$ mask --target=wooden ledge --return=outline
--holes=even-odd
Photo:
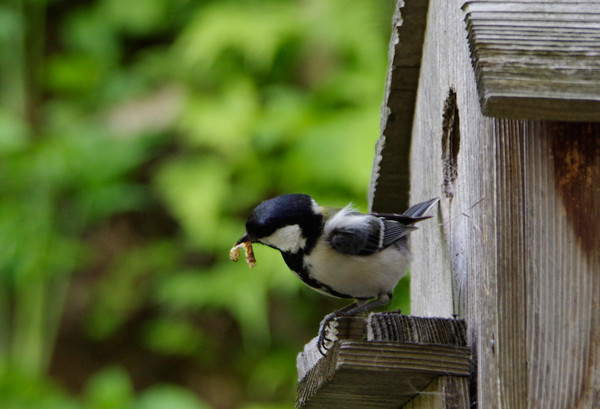
[[[439,376],[463,377],[465,381],[471,372],[471,351],[466,345],[464,321],[451,319],[410,317],[393,313],[372,314],[367,318],[344,318],[339,320],[338,340],[324,358],[316,349],[316,340],[312,340],[298,357],[299,382],[297,408],[398,408],[417,395]],[[447,342],[439,344],[440,339]]]
[[[600,4],[596,1],[581,1],[574,3],[557,0],[538,2],[470,0],[463,5],[473,66],[475,71],[483,115],[521,119],[538,119],[576,121],[600,121]]]

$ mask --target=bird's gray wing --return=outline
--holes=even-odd
[[[327,233],[326,239],[334,250],[344,254],[359,255],[366,255],[373,254],[382,250],[407,235],[416,228],[393,220],[372,216],[362,215],[366,218],[360,223],[350,224],[339,223],[341,224],[330,229]]]

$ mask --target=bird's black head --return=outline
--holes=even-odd
[[[321,233],[323,217],[316,202],[307,194],[286,194],[265,201],[258,205],[251,213],[246,223],[246,234],[243,239],[265,244],[284,252],[296,253],[300,250],[305,250],[313,246]]]

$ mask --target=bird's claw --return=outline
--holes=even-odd
[[[319,352],[324,356],[325,356],[327,352],[333,345],[338,339],[337,334],[337,330],[338,324],[337,319],[340,315],[334,312],[334,313],[329,314],[322,320],[320,324],[320,328],[317,341],[317,347]]]

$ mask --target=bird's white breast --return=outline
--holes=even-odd
[[[356,298],[369,298],[376,297],[382,294],[391,293],[400,279],[405,275],[410,263],[411,257],[410,252],[395,245],[389,247],[380,252],[365,256],[342,254],[332,249],[322,238],[306,258],[304,262],[312,278],[327,285],[337,292]]]

